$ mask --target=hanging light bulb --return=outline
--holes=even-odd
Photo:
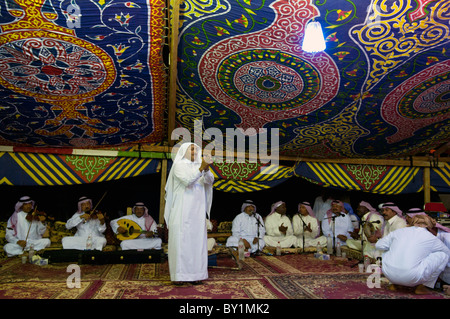
[[[319,22],[313,20],[306,25],[302,46],[303,51],[311,53],[319,52],[325,50],[326,46],[321,26]]]

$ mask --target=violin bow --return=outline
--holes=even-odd
[[[27,233],[25,240],[26,243],[30,232],[30,231],[33,221],[33,217],[30,222],[30,223]],[[32,218],[33,216],[37,211],[37,205],[36,205],[32,214]]]
[[[94,214],[92,213],[95,212],[96,209],[104,198],[108,192],[109,191],[105,191],[105,192],[100,199],[93,209],[91,211],[90,215]]]

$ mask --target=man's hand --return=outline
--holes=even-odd
[[[359,229],[354,229],[356,230],[352,231],[349,232],[352,238],[356,240],[357,238],[358,240],[360,236],[359,235]]]
[[[105,216],[101,213],[97,213],[97,217],[101,224],[102,226],[105,222]]]
[[[24,240],[19,240],[18,239],[17,244],[23,248],[26,246],[26,241]]]
[[[280,226],[279,227],[279,231],[285,235],[286,235],[287,229],[288,229],[285,225],[284,227],[284,223]]]
[[[204,171],[208,170],[211,163],[212,163],[211,156],[209,154],[205,154],[202,159],[202,161],[201,165],[199,169],[200,171]]]
[[[251,246],[249,242],[245,239],[243,239],[245,250],[249,250],[247,249],[251,248]]]
[[[311,225],[309,222],[308,225],[305,226],[305,231],[312,232]]]
[[[119,226],[117,230],[119,232],[117,233],[123,234],[127,232],[127,229],[123,227]]]

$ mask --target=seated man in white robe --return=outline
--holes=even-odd
[[[78,210],[66,223],[66,228],[71,229],[75,227],[77,230],[74,236],[67,236],[62,238],[62,243],[63,249],[85,250],[89,249],[102,251],[107,242],[104,233],[106,229],[105,219],[103,213],[92,212],[93,207],[92,204],[92,200],[84,196],[78,200]],[[88,242],[88,238],[90,238],[93,247],[87,247]]]
[[[362,225],[359,230],[351,233],[351,238],[347,239],[346,244],[349,248],[361,251],[362,250],[364,256],[366,255],[373,259],[379,258],[380,253],[376,250],[375,245],[378,239],[382,237],[384,225],[384,220],[374,207],[367,202],[361,201],[356,211],[361,220]],[[364,249],[362,249],[362,244],[364,245]]]
[[[30,251],[31,246],[36,252],[50,246],[51,243],[49,238],[43,238],[47,231],[47,226],[44,224],[45,220],[44,216],[33,215],[35,203],[29,196],[22,196],[16,204],[14,212],[7,222],[7,227],[5,237],[8,243],[4,245],[3,249],[9,257],[17,256],[22,254],[26,251]]]
[[[431,217],[420,215],[422,216],[416,216],[412,222],[412,226],[402,228],[390,233],[377,242],[376,248],[384,251],[383,258],[382,272],[391,283],[389,289],[396,290],[400,286],[415,287],[415,294],[428,294],[434,287],[439,276],[448,265],[450,255],[450,251],[443,242],[430,232],[434,226]]]
[[[382,204],[381,213],[385,220],[384,227],[383,236],[387,236],[389,233],[407,226],[407,224],[402,212],[398,206],[391,202]]]
[[[327,245],[327,238],[324,236],[320,236],[321,231],[319,222],[317,219],[309,202],[303,202],[298,205],[298,214],[294,215],[292,221],[294,234],[297,238],[297,243],[296,241],[295,247],[301,248],[312,247],[317,247],[322,248]]]
[[[119,222],[123,220],[131,220],[137,224],[142,232],[138,237],[134,239],[122,240],[120,244],[122,250],[131,250],[154,249],[161,249],[162,239],[154,236],[157,236],[157,226],[155,221],[148,213],[148,208],[142,202],[138,202],[132,209],[132,215],[127,215],[111,221],[111,228],[115,234],[126,234],[130,230],[125,227],[119,225]]]
[[[265,231],[264,223],[262,217],[256,213],[256,207],[252,201],[245,201],[241,208],[241,213],[235,217],[232,223],[232,235],[227,239],[226,246],[229,247],[238,247],[239,241],[242,238],[244,242],[245,251],[249,251],[251,253],[255,253],[263,249],[265,245],[264,239]]]
[[[353,225],[349,215],[345,211],[342,201],[334,200],[332,203],[331,209],[327,212],[321,224],[322,230],[324,236],[334,238],[334,245],[336,248],[338,244],[345,245],[347,239],[351,237],[351,233],[353,230]]]
[[[290,220],[286,215],[286,204],[282,200],[272,205],[271,213],[266,217],[265,222],[266,233],[264,239],[266,246],[273,247],[277,247],[278,243],[282,248],[288,248],[292,247],[296,244],[297,240],[293,233],[293,229],[292,224]]]

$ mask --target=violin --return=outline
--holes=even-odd
[[[96,209],[97,207],[106,195],[107,194],[107,190],[103,195],[99,201],[95,206],[90,212],[87,212],[85,213],[89,215],[89,218],[87,219],[97,219],[99,215],[103,217],[102,219],[104,220],[104,218],[106,215],[106,213],[104,214],[100,211]],[[100,221],[103,223],[103,222],[101,219]],[[86,223],[86,220],[85,221]]]
[[[29,212],[26,217],[27,222],[38,221],[44,222],[47,218],[47,214],[45,212],[41,211],[37,211],[37,209],[36,208],[33,212]]]
[[[98,215],[101,215],[103,217],[107,214],[105,213],[106,214],[103,213],[99,210],[93,210],[89,213],[87,214],[89,214],[91,219],[98,219]]]
[[[86,218],[84,218],[84,223],[85,223],[92,219],[93,220],[99,219],[102,224],[103,224],[105,219],[106,213],[102,213],[101,211],[97,210],[90,210],[92,211],[88,211],[84,213],[88,215],[88,217]]]

